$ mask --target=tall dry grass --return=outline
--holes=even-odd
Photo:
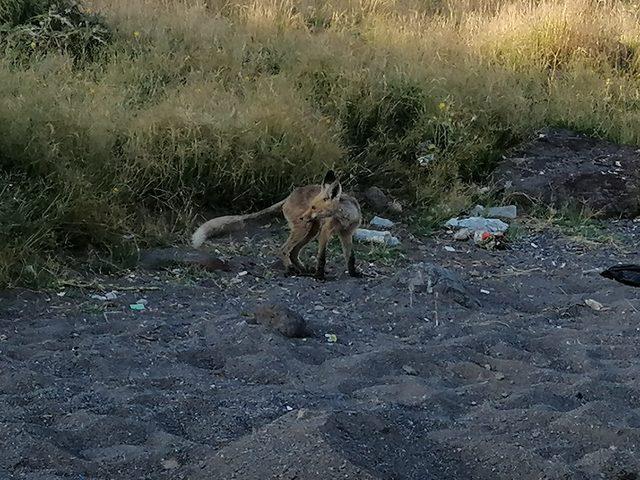
[[[138,0],[95,0],[84,5],[91,14],[98,12],[111,32],[107,43],[89,58],[78,58],[73,50],[35,39],[36,46],[4,42],[0,63],[0,284],[28,283],[55,273],[61,253],[90,249],[111,251],[114,257],[142,245],[184,238],[196,212],[204,208],[240,211],[280,199],[295,184],[317,179],[327,167],[337,167],[351,185],[381,184],[410,201],[425,218],[436,217],[466,205],[470,184],[489,172],[504,149],[545,125],[565,126],[623,142],[640,144],[638,58],[639,10],[632,2],[584,0],[545,1],[467,0]],[[437,160],[425,170],[416,164],[417,154],[434,153]],[[11,0],[16,5],[41,1]]]

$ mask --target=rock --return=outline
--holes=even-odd
[[[390,202],[390,201],[382,190],[378,187],[372,186],[365,190],[363,196],[364,200],[369,207],[378,212],[382,212],[386,210]]]
[[[391,199],[378,187],[372,186],[365,190],[362,195],[363,202],[374,211],[378,213],[390,212],[396,214],[400,214],[402,211],[402,206],[397,200]]]
[[[508,229],[509,225],[498,219],[477,217],[470,217],[468,218],[452,218],[446,222],[446,226],[452,228],[466,228],[474,232],[478,231],[494,233],[500,233],[504,232]]]
[[[152,270],[168,269],[172,268],[188,266],[195,266],[210,271],[214,271],[218,270],[225,271],[231,271],[230,265],[225,261],[204,251],[172,247],[161,249],[152,249],[141,252],[139,264],[144,268]]]
[[[475,217],[484,217],[485,215],[485,207],[481,205],[476,205],[469,213],[470,216]]]
[[[437,292],[442,299],[448,299],[468,308],[479,306],[480,302],[459,277],[453,271],[428,262],[419,262],[400,271],[396,276],[396,280],[399,284],[404,285],[408,288],[411,293],[418,292],[432,293]]]
[[[517,218],[517,206],[513,205],[506,206],[494,207],[489,207],[486,211],[486,217],[502,219],[512,220]]]
[[[618,145],[565,130],[547,130],[531,142],[519,148],[497,168],[494,174],[494,181],[514,197],[523,199],[527,203],[533,198],[558,208],[569,206],[576,208],[586,207],[594,213],[602,217],[633,217],[640,214],[640,154],[634,147]]]
[[[381,228],[391,228],[396,224],[392,221],[378,216],[374,216],[370,222],[370,225]]]
[[[306,323],[301,315],[282,304],[274,303],[269,303],[256,308],[253,321],[248,320],[248,323],[256,323],[274,329],[286,337],[295,338],[301,338],[308,335]]]
[[[470,212],[470,216],[475,217],[497,218],[500,219],[512,220],[517,218],[517,206],[513,205],[486,208],[481,205],[476,205]]]

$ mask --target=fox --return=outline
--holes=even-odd
[[[349,276],[362,278],[362,274],[357,267],[353,245],[353,235],[362,222],[361,207],[355,198],[343,192],[341,183],[333,170],[327,171],[321,184],[315,184],[299,187],[293,190],[287,198],[269,207],[252,214],[217,217],[202,224],[192,235],[192,244],[194,248],[199,248],[207,238],[224,234],[243,229],[247,221],[260,219],[275,215],[278,211],[282,212],[287,222],[290,233],[287,239],[280,249],[280,255],[287,275],[303,275],[308,272],[299,258],[302,249],[312,241],[318,238],[318,250],[314,276],[319,280],[325,280],[327,245],[336,234],[340,240]]]

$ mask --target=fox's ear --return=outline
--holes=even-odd
[[[336,177],[334,171],[332,170],[328,170],[324,178],[323,183],[324,185],[328,185],[333,183],[336,181]]]
[[[330,198],[333,199],[340,197],[342,190],[341,183],[337,180],[332,186],[330,192]]]

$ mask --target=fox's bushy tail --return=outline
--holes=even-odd
[[[206,222],[197,229],[192,236],[192,244],[194,248],[198,248],[205,242],[207,238],[218,236],[241,230],[245,228],[247,221],[256,220],[270,217],[278,213],[286,200],[282,200],[276,204],[254,213],[242,215],[234,215],[217,217]]]

